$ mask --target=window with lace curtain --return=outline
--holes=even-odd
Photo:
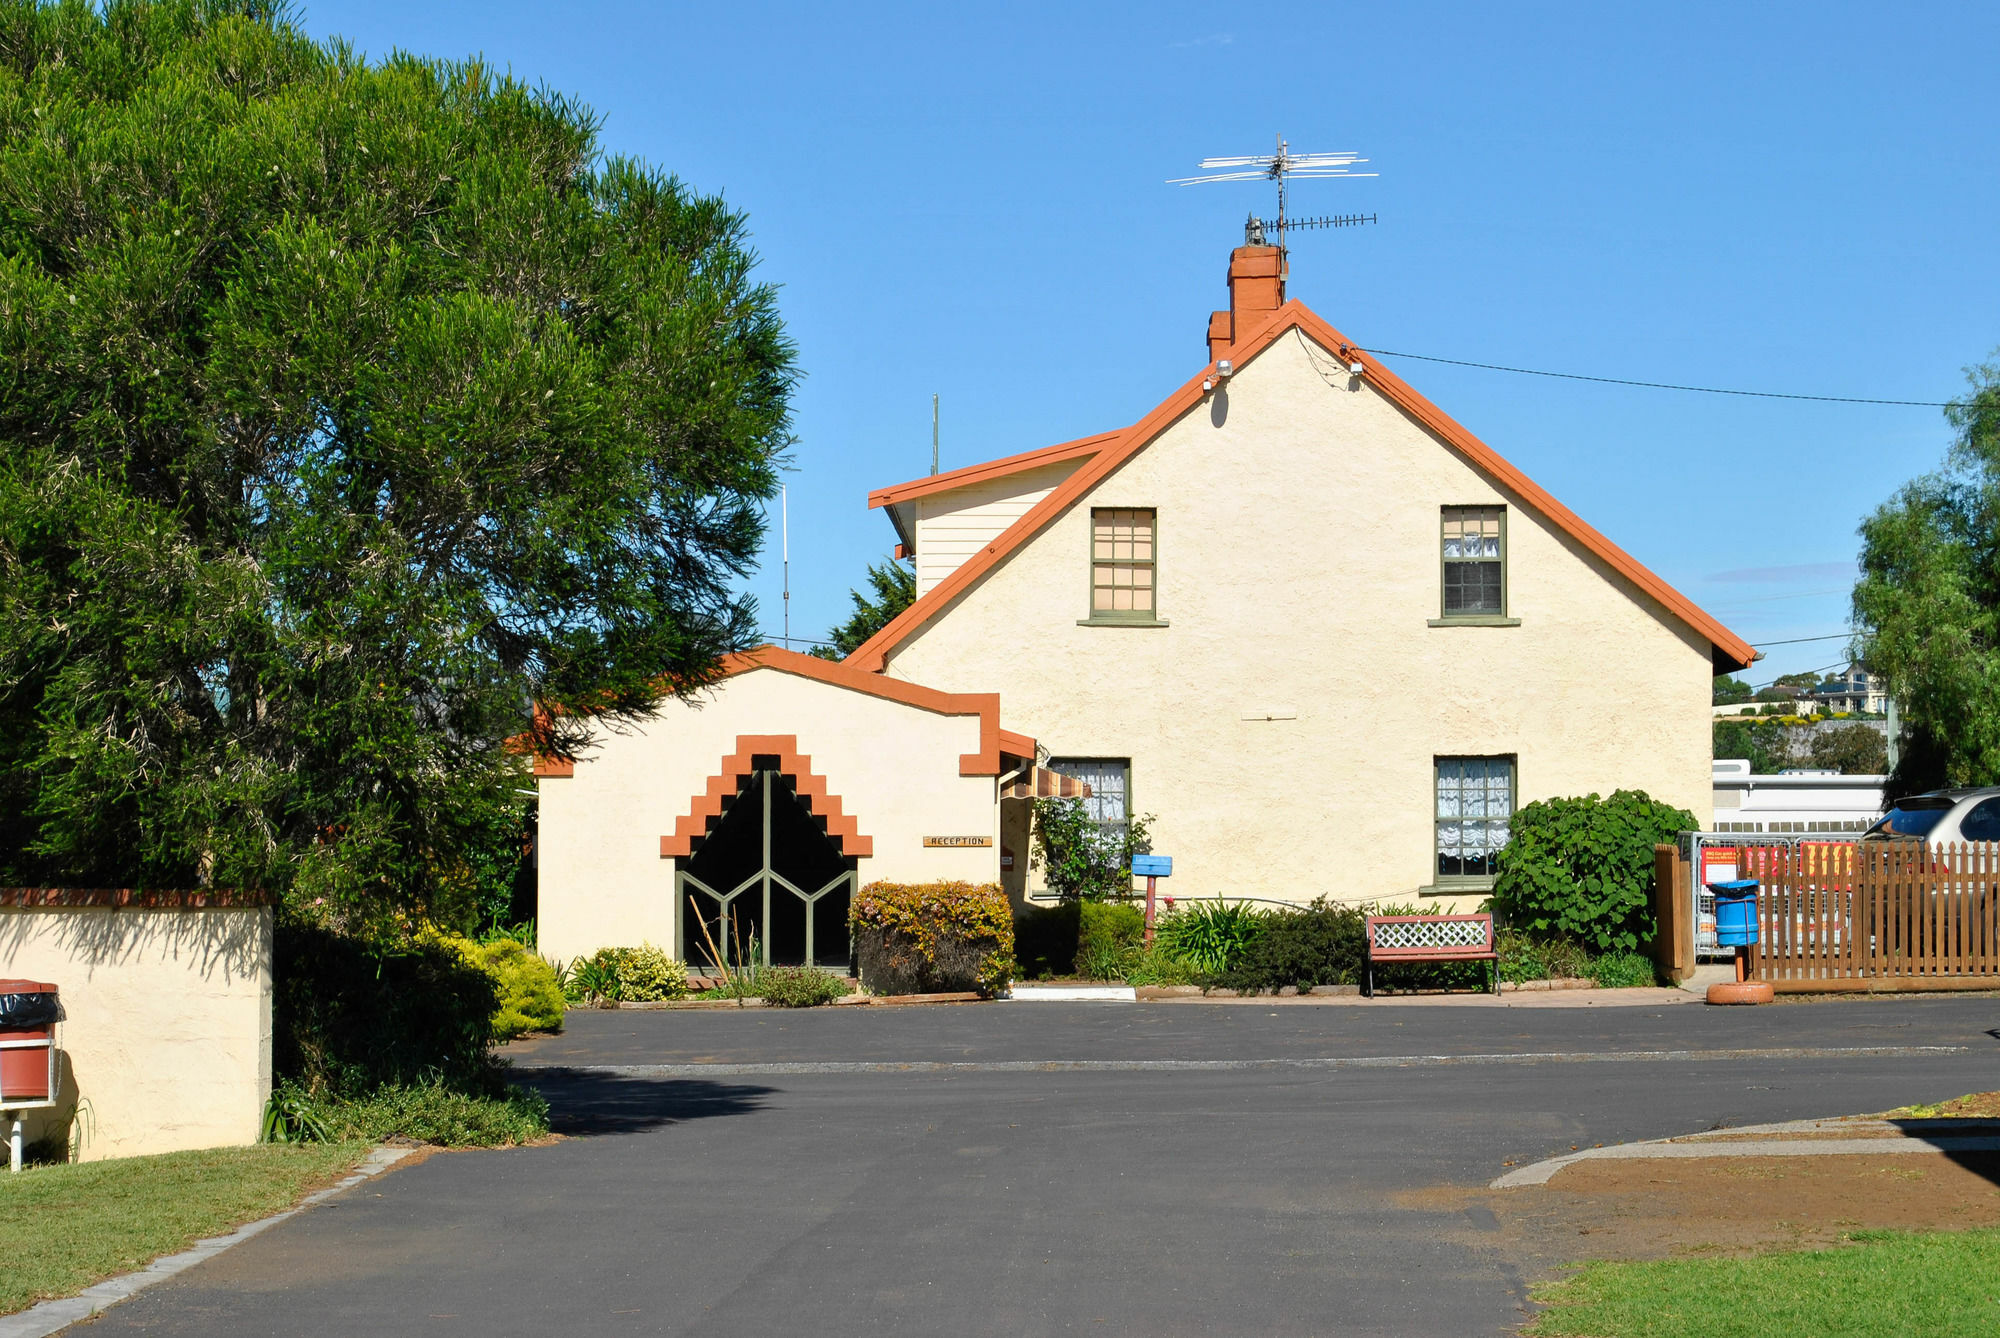
[[[1497,870],[1496,855],[1509,839],[1511,817],[1514,806],[1514,758],[1502,756],[1488,757],[1439,757],[1435,759],[1435,824],[1437,853],[1436,876],[1439,885],[1456,884],[1489,885]]]

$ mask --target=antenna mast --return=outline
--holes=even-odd
[[[939,394],[933,393],[933,432],[931,474],[935,475],[939,473]]]
[[[1352,152],[1309,154],[1293,153],[1282,136],[1277,137],[1275,154],[1204,158],[1198,165],[1206,175],[1169,180],[1168,184],[1187,185],[1217,182],[1268,180],[1277,184],[1278,211],[1275,219],[1259,219],[1253,214],[1246,222],[1246,245],[1263,244],[1266,231],[1275,232],[1278,247],[1285,248],[1287,229],[1353,226],[1377,221],[1375,215],[1324,216],[1295,220],[1287,215],[1287,184],[1290,179],[1314,179],[1334,177],[1373,177],[1379,174],[1354,172],[1347,169],[1370,161]]]
[[[781,528],[783,632],[782,637],[784,648],[789,650],[791,642],[789,635],[789,544],[788,517],[788,488],[781,484]]]

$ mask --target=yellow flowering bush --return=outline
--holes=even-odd
[[[920,884],[872,883],[861,889],[850,907],[850,925],[855,966],[864,986],[877,994],[898,994],[975,991],[990,997],[1006,990],[1015,973],[1012,912],[1005,894],[998,885],[944,881]]]

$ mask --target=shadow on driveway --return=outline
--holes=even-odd
[[[635,1133],[704,1119],[752,1114],[762,1109],[775,1089],[764,1086],[679,1078],[640,1078],[561,1068],[518,1070],[512,1078],[539,1091],[550,1103],[552,1132],[570,1136]]]

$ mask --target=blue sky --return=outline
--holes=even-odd
[[[606,149],[647,159],[744,209],[801,358],[795,472],[790,475],[793,636],[817,635],[847,612],[846,591],[894,542],[867,491],[928,472],[931,394],[941,394],[946,469],[1129,424],[1204,363],[1204,326],[1247,211],[1271,212],[1266,186],[1166,187],[1206,155],[1263,152],[1281,132],[1298,151],[1359,150],[1380,177],[1299,185],[1294,212],[1372,212],[1379,226],[1295,236],[1290,291],[1364,346],[1605,377],[1934,402],[1962,392],[1964,368],[2000,347],[2000,202],[1990,58],[2000,46],[2000,6],[1924,5],[941,5],[314,2],[303,14],[315,35],[343,35],[365,52],[472,56],[576,96],[603,116]],[[1754,400],[1620,388],[1392,359],[1398,372],[1592,523],[1755,643],[1841,631],[1860,521],[1909,477],[1937,466],[1950,438],[1939,410]],[[1771,647],[1755,678],[1839,661],[1839,640]],[[769,632],[781,624],[774,507],[770,565],[752,582]]]

